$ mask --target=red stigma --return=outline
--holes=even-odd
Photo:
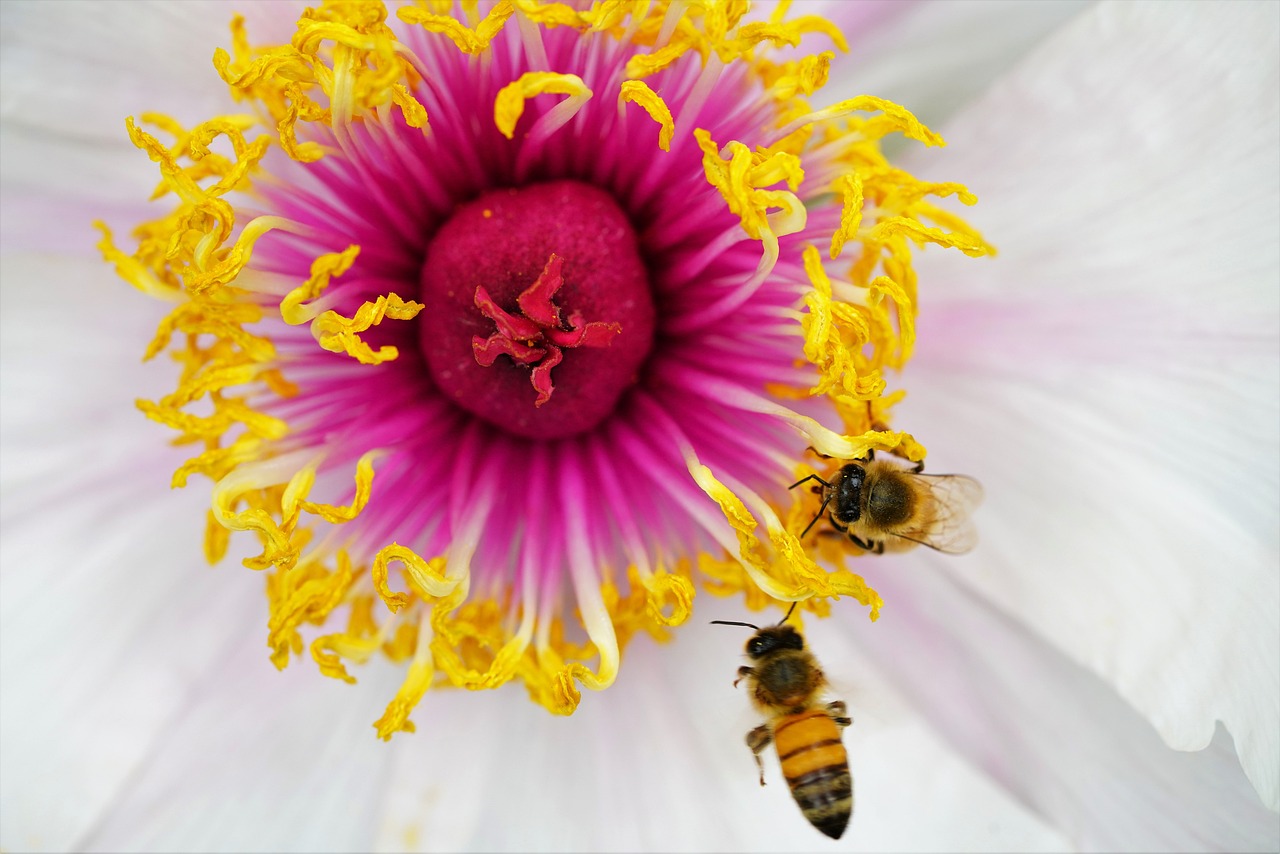
[[[472,345],[476,362],[485,367],[491,366],[499,355],[506,355],[519,364],[532,365],[531,382],[538,395],[534,405],[540,407],[549,401],[554,390],[550,371],[564,359],[563,349],[580,347],[607,348],[622,329],[619,323],[595,321],[584,323],[581,312],[571,312],[567,325],[562,324],[559,307],[552,300],[562,285],[563,259],[553,252],[538,278],[516,299],[523,316],[515,316],[505,311],[494,302],[483,285],[476,287],[475,304],[485,316],[495,322],[498,330],[487,338],[473,336]]]

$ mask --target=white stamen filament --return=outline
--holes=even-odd
[[[723,295],[710,305],[696,312],[691,313],[669,324],[669,333],[682,335],[691,333],[715,323],[732,313],[752,297],[771,273],[779,257],[779,245],[777,237],[771,232],[766,231],[761,238],[763,251],[756,270],[749,279],[731,291]]]
[[[585,673],[579,676],[584,685],[594,690],[601,690],[611,685],[617,676],[620,654],[612,619],[604,603],[600,588],[600,579],[589,546],[588,534],[582,513],[566,513],[567,556],[574,589],[584,628],[599,653],[599,663],[597,671],[589,676]],[[586,499],[579,468],[571,467],[561,481],[561,495],[566,507],[584,507]]]
[[[542,39],[540,27],[517,8],[514,14],[517,24],[528,66],[528,70],[538,72],[549,72],[553,70],[550,65]]]

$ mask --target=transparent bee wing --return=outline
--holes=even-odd
[[[968,517],[981,502],[984,494],[981,485],[974,479],[961,475],[919,475],[912,476],[917,485],[923,487],[919,495],[927,498],[931,505],[919,514],[920,524],[895,533],[903,538],[948,554],[963,554],[973,549],[977,543],[977,530]]]

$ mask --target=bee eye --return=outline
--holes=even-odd
[[[775,647],[776,643],[772,638],[754,637],[748,643],[746,649],[747,654],[753,658],[758,658]]]

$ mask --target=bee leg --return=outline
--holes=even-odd
[[[847,711],[847,706],[845,702],[841,701],[834,701],[827,705],[826,710],[836,724],[841,727],[846,727],[852,724],[852,718],[846,715]]]
[[[878,555],[884,553],[884,541],[875,541],[868,539],[865,540],[853,534],[849,534],[850,540],[858,547],[867,552]]]
[[[761,725],[747,733],[745,741],[753,752],[754,758],[758,767],[760,778],[760,784],[764,786],[763,764],[760,755],[761,751],[772,742],[773,737],[767,725]]]
[[[748,666],[741,666],[738,670],[738,676],[734,681],[732,686],[736,688],[742,679],[753,674],[754,670]]]

